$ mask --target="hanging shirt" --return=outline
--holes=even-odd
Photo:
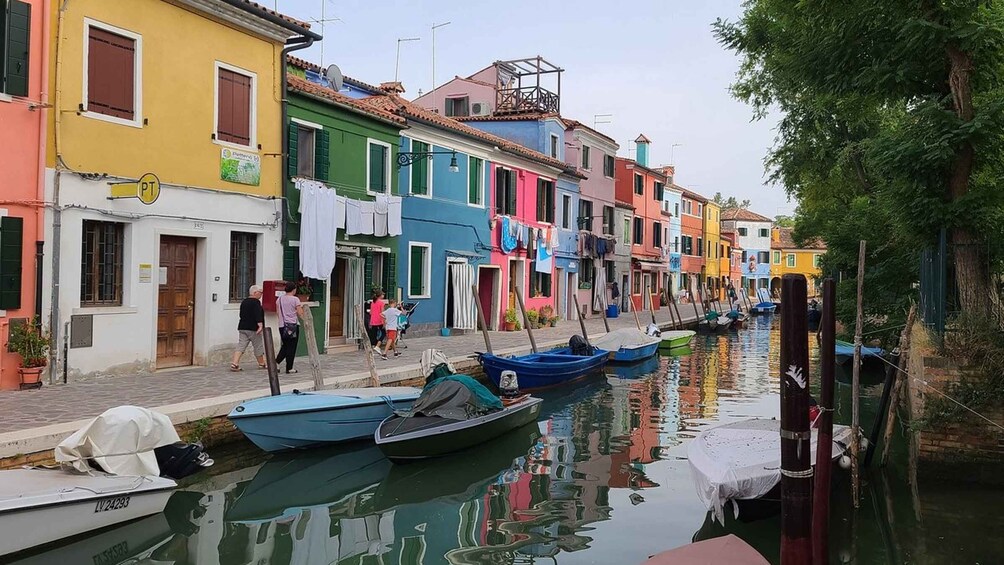
[[[296,179],[295,184],[300,190],[300,235],[299,256],[300,270],[305,277],[327,281],[335,265],[336,248],[335,205],[335,192],[324,185],[315,181]]]
[[[371,201],[360,201],[360,224],[361,234],[368,235],[374,235],[374,225],[375,203]]]
[[[374,235],[383,237],[388,235],[388,226],[389,204],[388,196],[383,194],[377,194],[374,206]]]
[[[402,198],[398,196],[388,196],[388,227],[387,231],[389,236],[398,236],[403,233],[402,226]]]
[[[503,253],[511,253],[516,247],[516,239],[513,231],[511,228],[513,224],[508,216],[503,216],[500,231],[500,247]]]
[[[362,228],[362,219],[361,202],[351,199],[346,201],[346,235],[355,235],[363,233]]]
[[[337,229],[345,229],[346,219],[346,197],[336,195],[334,201],[334,227]]]

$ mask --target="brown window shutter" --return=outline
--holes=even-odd
[[[130,120],[135,119],[134,95],[135,57],[135,42],[131,39],[92,26],[89,31],[88,64],[88,91],[87,110],[94,112]]]
[[[244,145],[250,145],[251,141],[250,129],[251,115],[251,78],[226,69],[219,69],[219,89],[217,133],[219,140]]]

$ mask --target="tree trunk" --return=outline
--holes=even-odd
[[[989,287],[989,273],[981,252],[981,242],[968,228],[956,227],[951,230],[951,238],[955,271],[955,282],[961,309],[972,314],[985,313],[988,307]],[[974,112],[970,79],[973,70],[972,55],[953,44],[949,44],[946,49],[950,66],[948,78],[954,111],[961,121],[968,123],[974,119]],[[956,152],[949,177],[947,201],[956,202],[967,194],[974,163],[975,149],[971,141],[966,138]]]

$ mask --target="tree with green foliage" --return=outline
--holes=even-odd
[[[724,198],[721,192],[716,192],[712,200],[712,201],[720,206],[723,210],[730,209],[746,209],[750,207],[751,203],[750,199],[746,199],[739,201],[733,196],[729,196],[728,198]]]
[[[822,261],[827,273],[853,272],[859,239],[869,240],[866,304],[894,309],[874,313],[878,320],[893,314],[909,296],[918,271],[918,250],[934,243],[941,228],[948,229],[952,245],[956,288],[963,311],[986,312],[992,271],[1001,269],[1001,235],[1004,231],[1004,199],[996,184],[1004,170],[1004,88],[1001,78],[1004,60],[1004,8],[998,3],[963,0],[847,0],[839,2],[772,0],[748,0],[738,22],[716,21],[713,30],[721,43],[741,56],[742,64],[732,93],[753,106],[758,119],[776,109],[782,113],[776,144],[767,156],[768,175],[800,202],[795,238],[822,237],[830,249]]]
[[[773,222],[776,227],[791,228],[795,228],[796,221],[794,216],[784,215],[776,215]]]

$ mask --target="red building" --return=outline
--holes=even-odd
[[[662,283],[668,275],[668,262],[667,243],[664,239],[668,230],[668,223],[662,214],[666,175],[648,167],[648,147],[650,142],[643,134],[635,140],[638,160],[616,158],[615,194],[618,200],[632,203],[635,209],[631,224],[630,242],[631,246],[631,285],[630,294],[634,307],[639,310],[648,308],[649,301],[641,299],[646,288],[652,295],[651,305],[658,310]]]
[[[684,188],[680,187],[683,192],[681,202],[681,284],[683,288],[689,291],[700,287],[704,284],[703,275],[705,265],[704,234],[704,205],[708,200],[700,195]]]

